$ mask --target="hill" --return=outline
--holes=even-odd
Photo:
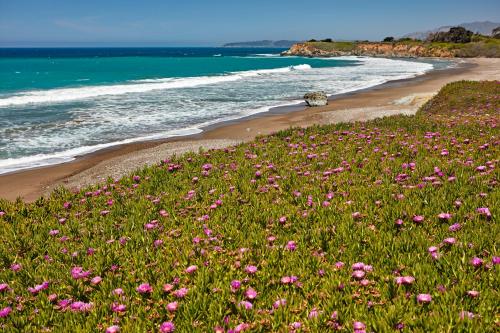
[[[477,34],[488,36],[492,33],[493,29],[500,26],[500,23],[498,23],[487,21],[483,22],[462,23],[454,26],[459,26],[471,31]],[[405,35],[401,38],[409,38],[421,40],[426,40],[430,34],[438,32],[444,32],[449,30],[453,26],[441,26],[443,27],[436,28],[428,31],[422,32],[416,32]]]

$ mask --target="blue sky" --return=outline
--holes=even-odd
[[[360,39],[378,40],[389,35],[402,35],[409,32],[427,30],[438,26],[485,20],[500,22],[500,0],[419,0],[415,1],[397,0],[309,0],[305,1],[285,0],[138,0],[0,0],[0,45],[36,45],[41,44],[60,45],[71,44],[120,45],[217,45],[225,42],[267,39],[304,39],[311,38]]]

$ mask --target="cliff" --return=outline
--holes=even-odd
[[[313,42],[299,43],[292,46],[289,50],[282,53],[282,55],[289,56],[322,57],[331,57],[353,55],[357,56],[390,57],[412,58],[417,57],[437,57],[441,58],[464,57],[500,57],[500,41],[491,38],[476,42],[465,44],[443,43],[427,43],[414,41],[389,43],[381,42]]]

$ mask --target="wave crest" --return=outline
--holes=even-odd
[[[158,90],[184,88],[215,84],[240,80],[245,78],[254,77],[260,75],[286,73],[295,70],[304,70],[311,69],[311,66],[304,64],[300,65],[273,69],[255,70],[237,72],[233,72],[226,75],[177,78],[148,79],[131,81],[126,84],[91,86],[72,88],[63,88],[28,92],[0,99],[0,107],[15,106],[31,104],[48,103],[57,103],[84,99],[108,95],[119,95],[133,93],[140,93]]]

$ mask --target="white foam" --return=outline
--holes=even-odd
[[[31,104],[46,103],[57,103],[85,99],[108,95],[118,95],[134,93],[142,93],[157,90],[173,89],[193,87],[235,81],[259,75],[288,72],[294,70],[306,70],[312,68],[308,65],[299,65],[281,68],[261,70],[254,70],[239,72],[234,72],[226,75],[179,78],[170,78],[154,79],[136,80],[129,84],[111,85],[92,86],[73,88],[68,88],[34,91],[28,92],[0,99],[0,107]]]
[[[252,56],[261,57],[279,57],[282,55],[278,54],[255,54]]]
[[[0,174],[46,166],[64,163],[72,161],[77,157],[110,147],[137,142],[162,139],[179,136],[194,135],[202,132],[202,130],[195,127],[173,131],[123,140],[114,142],[89,146],[84,146],[50,154],[40,154],[18,158],[12,158],[0,160]]]

